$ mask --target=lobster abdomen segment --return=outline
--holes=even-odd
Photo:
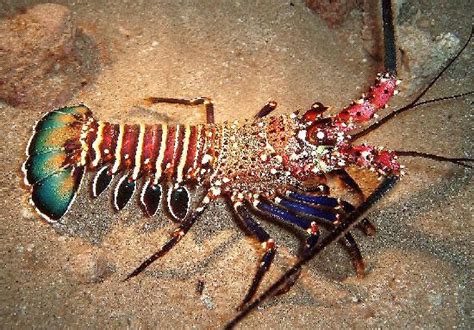
[[[155,185],[164,180],[181,182],[191,178],[195,178],[202,164],[203,155],[215,153],[217,143],[214,136],[205,132],[212,132],[215,128],[202,125],[193,126],[187,125],[179,125],[171,126],[164,124],[141,125],[113,124],[106,122],[97,121],[95,125],[91,125],[88,135],[88,158],[87,165],[92,170],[104,166],[110,166],[110,173],[115,174],[119,172],[131,171],[133,180],[145,176],[153,176]]]

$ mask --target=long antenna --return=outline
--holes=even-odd
[[[384,35],[384,53],[385,51],[384,62],[385,70],[396,75],[397,73],[397,56],[395,41],[394,20],[393,14],[392,5],[390,0],[383,0],[382,3],[383,33]]]
[[[355,134],[353,134],[351,140],[354,141],[378,128],[399,114],[424,104],[450,99],[453,99],[472,94],[473,91],[456,95],[443,97],[418,103],[418,102],[426,93],[437,81],[450,66],[458,59],[461,54],[469,44],[473,36],[474,30],[474,25],[471,29],[471,32],[469,38],[463,46],[457,53],[428,85],[416,98],[407,105],[399,109],[395,110],[383,118],[361,131]]]

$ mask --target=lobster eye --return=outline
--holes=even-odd
[[[310,126],[307,130],[306,140],[310,143],[314,145],[335,145],[336,141],[330,128],[327,124],[331,121],[328,117],[329,121],[327,123],[325,119],[320,119],[314,124]]]
[[[318,117],[320,117],[322,113],[326,111],[329,108],[320,103],[321,102],[316,102],[312,105],[311,109],[307,110],[305,114],[302,116],[303,120],[307,122],[311,122],[315,121]]]
[[[312,144],[321,144],[321,143],[325,136],[324,132],[319,128],[319,125],[312,125],[309,129],[308,127],[307,133],[306,140]]]

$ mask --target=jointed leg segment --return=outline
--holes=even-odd
[[[256,273],[252,281],[252,283],[247,293],[239,307],[239,310],[248,303],[254,296],[263,277],[270,267],[276,252],[276,245],[274,240],[269,235],[256,221],[245,206],[240,202],[234,202],[233,207],[234,213],[241,226],[252,236],[259,241],[265,251],[261,259]]]
[[[200,97],[192,99],[165,98],[161,97],[149,97],[144,100],[150,104],[166,103],[173,104],[180,104],[190,106],[204,105],[206,110],[206,121],[209,125],[215,123],[214,108],[213,102],[210,98],[206,97]]]

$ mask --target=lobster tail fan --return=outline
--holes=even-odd
[[[59,109],[46,114],[36,125],[26,151],[27,159],[22,168],[25,176],[25,183],[32,187],[31,202],[46,221],[55,222],[65,214],[74,200],[85,170],[85,162],[83,150],[83,145],[86,141],[88,123],[92,118],[92,113],[86,106],[81,105]]]
[[[69,166],[68,168],[58,171],[33,185],[31,201],[37,210],[47,221],[54,222],[58,221],[67,211],[74,200],[84,172],[84,166],[79,167]]]

